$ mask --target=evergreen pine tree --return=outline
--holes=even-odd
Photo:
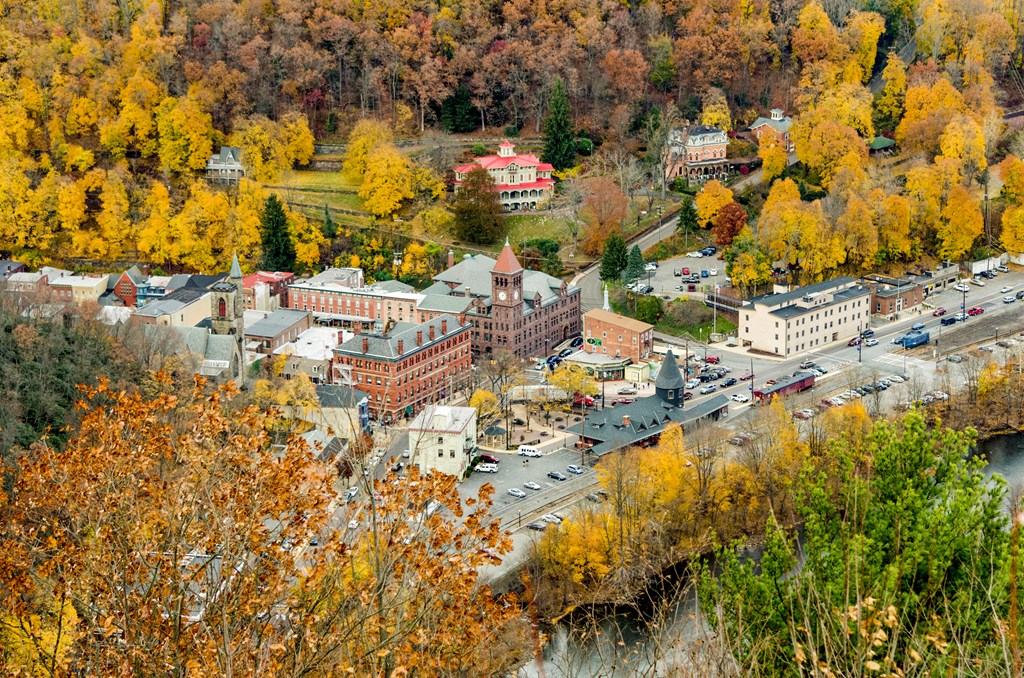
[[[473,111],[470,91],[463,84],[458,89],[442,103],[441,118],[441,124],[444,130],[450,133],[463,133],[475,131],[477,125],[477,118]]]
[[[266,199],[261,217],[261,236],[263,251],[262,269],[269,271],[294,271],[296,255],[294,246],[292,242],[283,205],[275,194]]]
[[[325,216],[324,220],[323,231],[325,238],[332,241],[336,235],[336,229],[328,207],[325,203],[324,210]]]
[[[502,233],[501,205],[493,177],[482,167],[478,165],[466,174],[460,185],[452,207],[454,215],[455,230],[459,239],[478,244],[492,244],[498,241]]]
[[[557,170],[563,170],[572,166],[575,158],[575,144],[574,135],[568,100],[564,85],[559,78],[555,83],[549,104],[549,114],[544,123],[544,145],[542,155],[542,159],[553,166]]]
[[[622,271],[626,268],[628,255],[626,245],[620,235],[613,233],[606,241],[602,255],[601,266],[599,275],[601,279],[606,281],[618,279]]]
[[[698,224],[697,217],[697,213],[692,199],[685,199],[679,214],[677,227],[676,230],[681,233],[688,234],[696,230]]]
[[[643,276],[645,263],[640,249],[638,245],[634,245],[629,254],[626,269],[626,278],[629,283]]]

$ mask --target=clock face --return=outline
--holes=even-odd
[[[515,290],[513,293],[513,298],[516,300],[518,300],[519,296],[519,294],[518,290]]]
[[[499,300],[503,301],[505,300],[507,295],[504,291],[498,292],[498,296]]]

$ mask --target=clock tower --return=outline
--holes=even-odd
[[[522,357],[525,350],[522,339],[524,325],[523,304],[523,269],[507,240],[491,272],[491,285],[492,307],[491,319],[493,339],[491,343],[495,350],[506,350],[511,351]]]

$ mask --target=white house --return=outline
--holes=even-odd
[[[476,432],[477,418],[475,408],[438,405],[427,405],[415,418],[409,428],[410,462],[418,467],[423,474],[435,470],[461,478],[465,472],[476,446]]]

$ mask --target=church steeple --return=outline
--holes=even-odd
[[[239,261],[237,255],[237,251],[233,255],[233,259],[231,268],[229,274],[229,279],[234,280],[242,280],[242,274],[240,268]]]

